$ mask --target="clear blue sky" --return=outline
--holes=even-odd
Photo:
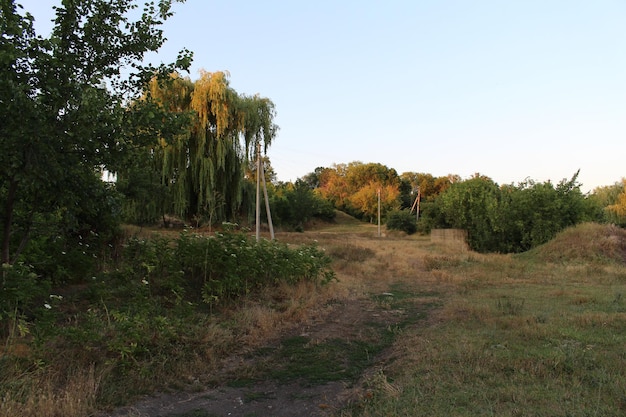
[[[465,179],[478,171],[502,185],[528,179],[557,182],[581,169],[579,180],[584,191],[619,181],[626,171],[626,0],[427,0],[385,1],[189,0],[174,6],[175,16],[164,26],[167,43],[155,61],[171,62],[183,46],[195,52],[190,78],[196,79],[201,68],[211,72],[225,70],[231,74],[231,86],[240,93],[257,94],[271,99],[276,105],[279,133],[268,154],[280,181],[292,181],[322,166],[356,161],[381,163],[400,172],[424,172],[439,176],[456,173]],[[44,36],[53,5],[61,0],[17,0],[35,16]]]

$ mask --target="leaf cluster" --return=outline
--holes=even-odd
[[[303,231],[306,223],[315,218],[325,221],[332,221],[335,217],[335,212],[331,203],[322,197],[311,188],[308,184],[301,180],[298,180],[294,183],[284,183],[271,187],[270,203],[272,208],[272,217],[275,224],[289,227],[297,231]]]
[[[30,266],[19,264],[2,266],[2,286],[7,298],[0,298],[0,336],[7,345],[25,345],[26,361],[7,353],[0,362],[0,370],[7,364],[13,371],[0,377],[0,391],[3,397],[11,391],[10,376],[20,381],[20,372],[28,373],[35,361],[41,369],[54,369],[59,351],[70,352],[73,366],[86,369],[92,366],[107,370],[105,378],[108,394],[117,397],[130,394],[116,389],[115,380],[121,378],[142,385],[150,385],[152,377],[168,373],[169,368],[175,368],[178,360],[190,362],[195,355],[202,355],[197,350],[212,314],[219,314],[220,307],[236,302],[240,297],[257,295],[264,288],[286,284],[293,285],[302,281],[322,286],[335,278],[330,266],[331,259],[318,247],[311,245],[293,247],[274,241],[256,242],[245,233],[229,230],[226,224],[224,232],[209,237],[184,231],[175,238],[155,235],[151,238],[130,237],[119,246],[114,263],[79,286],[58,288],[52,292],[51,286],[43,286]],[[213,340],[212,346],[231,346],[226,333],[223,340]],[[71,368],[54,371],[67,378]]]
[[[333,167],[320,170],[317,179],[319,183],[318,190],[321,196],[330,201],[336,209],[343,211],[360,219],[365,219],[372,221],[376,217],[378,208],[378,198],[380,194],[381,204],[381,210],[383,214],[392,209],[399,208],[400,180],[396,171],[378,163],[364,163],[356,161],[348,164],[337,164]]]
[[[590,206],[581,192],[576,173],[570,180],[564,179],[556,185],[549,182],[539,183],[529,180],[517,185],[499,186],[488,177],[477,175],[470,179],[454,183],[433,202],[424,206],[421,228],[456,228],[468,230],[469,246],[474,250],[482,252],[522,252],[548,241],[565,228],[591,219]]]
[[[416,215],[415,215],[406,209],[404,210],[396,210],[391,212],[387,214],[386,226],[388,230],[396,230],[403,231],[410,235],[417,232],[417,226]]]
[[[202,301],[214,305],[281,283],[294,284],[302,280],[323,284],[334,278],[329,259],[319,247],[306,245],[293,249],[280,242],[263,240],[256,242],[245,233],[228,230],[227,224],[224,231],[207,236],[185,231],[175,239],[156,235],[149,239],[134,237],[126,241],[116,269],[105,275],[125,279],[132,278],[133,285],[149,290],[149,295],[168,305],[178,305],[186,301],[195,303]],[[133,293],[141,298],[145,294],[124,288],[124,294]]]
[[[257,145],[270,146],[278,128],[273,121],[275,115],[274,104],[267,98],[240,94],[231,87],[226,72],[202,72],[200,79],[194,82],[173,72],[166,80],[153,78],[145,92],[145,98],[157,103],[157,108],[151,111],[159,116],[154,119],[170,118],[174,121],[178,121],[177,128],[152,132],[134,152],[128,154],[118,171],[119,191],[126,196],[124,211],[126,220],[132,222],[149,222],[166,214],[171,214],[196,223],[218,224],[222,221],[234,221],[245,208],[245,176],[249,161],[253,156]],[[134,105],[145,106],[143,99]]]
[[[54,28],[49,38],[38,37],[33,27],[33,17],[12,0],[0,2],[0,121],[0,215],[1,257],[3,263],[15,263],[31,242],[51,234],[67,234],[67,224],[80,216],[84,220],[97,221],[97,216],[83,214],[97,212],[109,198],[100,180],[102,169],[119,167],[122,154],[135,145],[141,131],[150,130],[150,106],[129,106],[153,77],[161,78],[177,68],[187,69],[192,55],[184,50],[175,63],[156,66],[142,64],[145,54],[157,50],[164,42],[162,25],[171,14],[171,1],[148,2],[139,15],[135,9],[139,6],[132,0],[85,0],[66,2],[55,8]],[[91,223],[88,228],[100,233],[102,224]],[[104,217],[110,218],[116,214],[111,212]]]

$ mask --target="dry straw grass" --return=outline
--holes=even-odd
[[[541,261],[548,262],[573,263],[590,263],[607,261],[624,265],[626,261],[626,230],[613,225],[602,225],[594,223],[587,223],[566,229],[555,239],[531,251],[530,255]]]
[[[444,305],[432,314],[426,326],[405,332],[395,345],[394,355],[398,358],[385,372],[399,390],[368,403],[357,415],[364,416],[387,415],[570,415],[623,415],[626,410],[626,365],[623,354],[626,330],[626,302],[621,298],[626,290],[626,231],[611,226],[587,224],[566,231],[547,244],[523,255],[483,255],[426,243],[415,253],[402,252],[421,273],[415,275],[418,285],[440,290]]]
[[[288,329],[310,320],[323,318],[333,310],[328,306],[335,301],[378,294],[400,284],[414,294],[434,293],[443,305],[418,326],[401,332],[389,356],[395,359],[370,379],[370,385],[378,394],[358,412],[362,416],[387,415],[476,415],[487,410],[490,415],[580,415],[591,409],[605,415],[619,415],[616,410],[626,411],[626,375],[623,348],[626,331],[626,302],[621,299],[626,281],[626,231],[609,226],[583,225],[565,232],[552,242],[521,256],[476,254],[455,243],[435,244],[426,237],[393,235],[378,239],[371,225],[340,224],[338,229],[278,235],[279,240],[292,244],[318,244],[331,258],[339,281],[321,289],[305,282],[292,287],[285,285],[246,300],[244,308],[234,308],[206,326],[197,358],[176,368],[176,377],[193,379],[200,372],[218,369],[229,354],[248,351],[275,338]],[[89,370],[73,373],[71,380],[59,381],[54,372],[30,378],[31,384],[4,398],[0,407],[0,417],[53,416],[84,416],[92,412],[106,371]]]
[[[102,375],[96,375],[96,372],[92,366],[90,369],[77,371],[71,374],[67,380],[61,381],[52,374],[43,379],[31,378],[30,382],[36,381],[36,385],[25,385],[21,391],[16,391],[5,396],[0,404],[0,417],[50,417],[83,416],[89,415],[93,411]]]

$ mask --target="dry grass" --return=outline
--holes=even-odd
[[[16,390],[2,398],[0,405],[0,417],[31,417],[35,416],[48,417],[83,416],[88,415],[93,411],[102,375],[98,375],[92,366],[90,369],[73,372],[66,380],[60,380],[53,375],[48,375],[44,378],[31,377],[27,381],[31,383],[23,386],[21,391]]]
[[[220,382],[214,372],[224,365],[224,358],[236,351],[245,352],[265,344],[299,323],[322,318],[331,312],[333,301],[379,294],[401,285],[415,293],[435,293],[443,305],[417,327],[404,330],[398,338],[390,357],[394,359],[369,378],[370,396],[355,410],[344,410],[343,415],[377,416],[488,415],[520,416],[549,415],[624,415],[626,411],[626,359],[623,354],[626,337],[626,233],[610,226],[584,225],[567,231],[548,244],[521,256],[477,254],[457,245],[434,244],[426,237],[389,235],[378,239],[375,225],[349,222],[313,232],[276,234],[279,240],[292,244],[317,244],[330,255],[339,281],[327,287],[317,288],[308,283],[280,287],[246,300],[244,308],[232,307],[206,326],[196,358],[176,367],[176,378],[195,381],[199,373],[211,374],[212,382]],[[53,372],[15,377],[15,381],[30,381],[0,403],[0,417],[51,416],[82,416],[91,413],[107,370],[89,369],[74,373],[70,381],[60,381]]]
[[[386,394],[384,389],[353,412],[343,414],[360,416],[395,415],[427,416],[438,415],[470,416],[479,415],[527,416],[552,415],[596,415],[617,416],[626,413],[626,360],[622,352],[626,339],[626,301],[622,299],[626,289],[626,264],[623,257],[626,238],[624,231],[610,226],[584,225],[564,232],[553,241],[530,253],[517,256],[481,255],[423,244],[416,253],[401,252],[423,272],[416,274],[418,285],[438,289],[444,302],[442,307],[430,317],[428,326],[408,331],[397,341],[394,354],[398,359],[385,369],[385,376],[394,382],[395,392]]]
[[[626,260],[626,230],[613,225],[602,225],[594,223],[588,223],[569,228],[561,233],[557,238],[531,251],[529,255],[539,260],[546,262],[579,263],[612,262],[623,264]]]

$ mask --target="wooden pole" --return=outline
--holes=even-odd
[[[260,184],[261,172],[260,149],[260,141],[257,145],[257,165],[256,170],[257,174],[256,189],[256,214],[255,212],[256,217],[255,222],[256,220],[256,241],[259,242],[260,240]]]
[[[266,182],[263,165],[261,163],[261,170],[264,195],[267,218],[270,231],[271,240],[275,239],[273,224],[271,215],[268,195]]]
[[[378,201],[378,237],[381,237],[381,191],[380,187],[377,191]]]

